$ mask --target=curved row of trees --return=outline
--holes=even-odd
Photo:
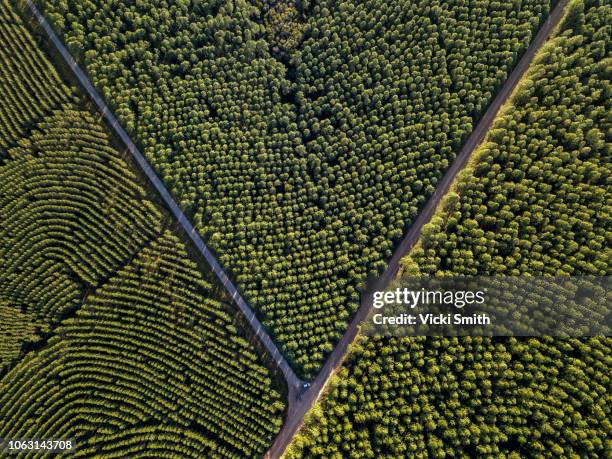
[[[532,38],[550,8],[550,0],[525,0],[508,4],[490,1],[320,1],[301,11],[269,12],[261,22],[253,2],[200,1],[195,8],[190,2],[150,2],[46,0],[46,14],[63,33],[64,39],[83,60],[92,79],[139,142],[147,157],[228,269],[283,349],[305,376],[313,376],[344,330],[359,301],[359,290],[368,276],[381,273],[395,243],[417,213],[473,125]],[[289,57],[275,60],[274,45],[290,47]],[[277,18],[287,16],[286,30]]]
[[[285,404],[279,389],[254,345],[245,338],[236,319],[240,314],[222,300],[188,256],[183,243],[168,230],[168,221],[138,184],[138,179],[110,139],[101,122],[77,104],[77,92],[63,83],[24,25],[9,0],[0,0],[0,88],[0,285],[0,438],[74,439],[80,456],[134,457],[134,442],[138,441],[138,453],[159,457],[248,457],[261,456],[280,427]]]
[[[40,120],[34,120],[36,128],[7,151],[10,158],[0,171],[0,219],[3,223],[0,238],[0,255],[4,261],[0,274],[0,296],[44,320],[56,323],[79,305],[85,292],[96,288],[147,244],[161,234],[162,216],[136,183],[136,178],[110,144],[103,127],[84,111],[65,105],[63,109],[53,111]]]
[[[17,18],[12,7],[8,7],[4,1],[0,13],[0,39],[2,43],[0,50],[0,62],[2,62],[2,79],[4,84],[2,96],[3,102],[0,106],[0,165],[6,159],[9,147],[26,134],[31,120],[38,120],[54,109],[60,108],[65,101],[72,99],[72,93],[66,86],[58,84],[58,74],[47,59],[39,59],[40,54],[35,51],[38,46],[26,29],[22,21]],[[11,92],[6,88],[15,88]]]
[[[496,457],[604,457],[610,450],[612,338],[608,337],[560,339],[551,338],[421,337],[407,338],[361,337],[324,400],[313,409],[305,429],[297,436],[287,457],[296,458]],[[416,275],[531,275],[554,276],[612,274],[609,194],[611,172],[609,48],[612,5],[601,0],[572,1],[559,34],[544,48],[511,103],[495,123],[489,137],[423,234],[419,245],[403,263],[404,271]]]
[[[281,425],[284,403],[250,343],[236,335],[236,328],[226,306],[213,298],[210,285],[204,281],[177,237],[166,231],[142,250],[125,266],[85,299],[74,317],[62,321],[41,351],[28,353],[0,382],[0,434],[4,438],[73,438],[78,446],[77,456],[90,457],[107,448],[114,439],[122,438],[134,430],[141,435],[138,453],[156,454],[155,443],[166,444],[175,457],[185,457],[175,446],[188,431],[194,437],[183,446],[189,455],[203,457],[254,457],[262,455]],[[120,443],[114,443],[114,451],[124,457],[129,457],[131,450]],[[144,425],[154,428],[150,434],[140,430]]]

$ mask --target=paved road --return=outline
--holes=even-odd
[[[511,94],[525,72],[529,67],[536,53],[541,47],[560,20],[568,0],[560,0],[557,4],[516,66],[481,119],[464,144],[456,158],[438,183],[436,189],[394,252],[386,270],[381,277],[369,287],[368,292],[362,296],[362,302],[347,330],[326,361],[322,369],[308,391],[304,394],[300,400],[290,406],[286,422],[266,455],[269,458],[279,458],[301,425],[305,414],[317,400],[328,382],[330,377],[342,362],[349,346],[357,336],[360,324],[365,320],[372,306],[372,297],[371,292],[383,290],[395,276],[399,268],[400,260],[405,256],[418,240],[423,226],[430,221],[442,197],[445,196],[456,177],[466,164],[474,151],[484,138],[501,107]]]
[[[295,399],[295,391],[304,383],[296,375],[275,344],[264,329],[254,313],[204,242],[189,220],[181,210],[145,158],[122,127],[88,78],[70,54],[36,6],[31,0],[26,0],[27,5],[55,47],[87,93],[97,106],[108,123],[128,149],[161,198],[164,203],[206,261],[229,295],[234,301],[254,331],[256,335],[283,374],[289,387],[291,399]]]

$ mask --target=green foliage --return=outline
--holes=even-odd
[[[17,141],[17,145],[7,150],[9,160],[0,170],[0,220],[3,224],[0,240],[0,256],[4,261],[0,275],[0,295],[29,313],[50,322],[57,322],[80,303],[85,292],[96,287],[161,232],[161,214],[144,195],[144,191],[136,185],[135,176],[111,146],[102,126],[84,111],[72,108],[67,104],[64,108],[52,111],[37,123],[27,136]]]
[[[147,196],[121,154],[114,148],[100,121],[78,105],[76,94],[61,81],[7,0],[0,0],[1,55],[4,64],[0,73],[1,98],[0,111],[0,438],[73,438],[80,446],[79,454],[133,457],[136,453],[180,457],[260,457],[280,427],[284,402],[254,346],[239,333],[233,318],[238,313],[220,300],[187,255],[184,244],[170,233],[162,213]]]
[[[63,321],[44,349],[27,355],[0,383],[0,436],[25,439],[32,424],[36,425],[36,436],[42,438],[75,438],[83,456],[95,453],[99,444],[109,444],[114,438],[123,437],[144,425],[155,427],[154,438],[163,439],[163,425],[180,437],[186,431],[193,435],[191,455],[202,457],[252,457],[262,454],[281,424],[279,394],[270,390],[272,380],[247,341],[236,337],[231,315],[217,300],[211,299],[210,285],[203,281],[194,263],[189,261],[180,241],[169,232],[165,232],[86,299],[74,318]],[[148,435],[140,433],[143,438],[140,448],[146,445]],[[36,410],[22,409],[35,403]],[[126,455],[130,452],[113,445]]]
[[[267,39],[271,46],[273,55],[279,53],[281,58],[283,53],[291,55],[293,51],[300,45],[303,38],[306,27],[293,1],[281,1],[267,10],[264,17],[267,34]]]
[[[374,458],[378,459],[448,457],[604,457],[611,445],[607,434],[611,427],[611,383],[609,368],[612,363],[612,339],[604,337],[586,340],[542,338],[504,340],[479,337],[451,338],[361,338],[361,347],[352,353],[333,388],[310,418],[306,428],[297,436],[287,454],[286,458]]]
[[[585,12],[584,13],[585,6],[583,0],[574,0],[569,3],[568,8],[564,22],[563,27],[569,28],[575,30],[573,31],[580,34],[584,32]]]
[[[361,337],[330,392],[288,451],[291,458],[331,457],[372,458],[426,457],[605,457],[612,448],[610,439],[612,338],[558,339],[546,337],[528,339],[471,337],[457,338],[417,338]],[[450,274],[573,275],[610,275],[611,210],[608,201],[611,173],[610,150],[610,110],[609,50],[612,9],[608,1],[586,1],[583,35],[565,26],[545,48],[512,103],[495,124],[488,139],[456,186],[458,192],[448,199],[416,249],[402,263],[409,274],[437,275]]]
[[[61,80],[11,7],[4,2],[0,20],[3,37],[2,53],[7,65],[0,76],[0,83],[4,87],[0,135],[0,195],[0,298],[25,316],[23,324],[34,322],[47,329],[78,308],[87,292],[93,290],[153,239],[161,234],[161,215],[136,182],[136,178],[111,144],[101,124],[85,111],[77,107],[75,95]],[[19,341],[10,345],[20,347]]]
[[[439,213],[420,246],[411,256],[424,273],[487,274],[522,275],[608,275],[612,270],[609,190],[612,176],[611,145],[605,133],[610,131],[609,98],[612,88],[608,75],[606,48],[611,36],[605,21],[612,19],[612,7],[591,0],[583,35],[564,29],[542,52],[539,61],[532,66],[513,102],[496,121],[487,140],[475,154],[475,160],[456,186],[461,195],[452,207]],[[467,251],[474,255],[469,259],[460,255]],[[568,15],[575,10],[570,5]]]
[[[26,134],[32,121],[40,119],[53,110],[59,108],[66,101],[71,99],[72,95],[66,86],[58,84],[59,79],[57,73],[48,60],[41,58],[42,54],[36,50],[38,46],[34,41],[22,22],[15,14],[12,7],[7,5],[7,0],[2,0],[2,8],[0,12],[0,37],[2,37],[2,46],[0,46],[0,63],[3,86],[2,93],[2,104],[0,104],[0,166],[7,157],[7,149]],[[12,87],[12,91],[7,90]]]
[[[37,343],[41,341],[41,332],[48,331],[44,324],[40,326],[32,320],[29,316],[18,309],[12,306],[0,298],[0,335],[2,338],[0,341],[0,375],[4,374],[11,364],[22,355],[22,346],[26,343]]]
[[[368,276],[381,273],[396,241],[413,219],[477,120],[549,11],[549,0],[525,0],[513,3],[486,1],[319,1],[307,6],[302,44],[292,50],[289,68],[274,58],[265,33],[288,34],[287,24],[257,23],[257,2],[202,0],[193,9],[188,2],[101,0],[81,1],[46,0],[46,11],[63,30],[65,42],[80,42],[89,74],[126,126],[140,142],[147,157],[218,254],[285,353],[308,376],[314,375],[334,342],[339,339],[359,301],[358,290]],[[291,46],[298,41],[295,26],[289,35]]]

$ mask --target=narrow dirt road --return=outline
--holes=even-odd
[[[108,124],[127,148],[160,197],[162,201],[200,254],[206,261],[209,266],[250,325],[255,335],[270,355],[275,364],[282,372],[287,382],[290,394],[294,393],[304,383],[298,377],[265,330],[253,311],[241,295],[231,280],[226,274],[214,255],[204,242],[197,231],[182,211],[146,159],[120,124],[101,96],[100,96],[87,76],[70,54],[52,28],[36,6],[31,0],[26,0],[26,4],[56,49],[88,95],[98,108]]]
[[[386,270],[380,278],[369,286],[368,292],[362,296],[362,301],[347,330],[326,361],[320,372],[307,391],[300,393],[304,382],[297,376],[246,302],[191,223],[181,210],[145,158],[122,127],[83,71],[72,57],[32,0],[26,0],[26,4],[52,43],[100,111],[109,125],[126,146],[165,204],[198,251],[210,267],[251,326],[255,334],[284,375],[289,389],[288,411],[284,425],[265,457],[276,459],[280,457],[301,425],[305,414],[317,400],[334,372],[342,362],[349,346],[357,335],[360,325],[366,318],[372,306],[371,292],[383,290],[396,275],[400,261],[416,243],[425,224],[429,222],[442,198],[446,194],[457,175],[463,168],[488,131],[500,108],[508,98],[533,60],[536,54],[560,20],[568,0],[559,1],[477,125],[464,144],[454,161],[438,183],[436,189],[395,250]]]
[[[365,320],[372,306],[372,297],[371,292],[384,290],[397,273],[400,261],[418,241],[423,226],[430,221],[440,201],[446,194],[457,175],[464,167],[477,147],[483,140],[501,107],[505,103],[532,62],[537,52],[542,46],[561,19],[568,0],[560,0],[551,12],[534,39],[498,93],[481,119],[464,144],[454,161],[438,183],[435,191],[428,201],[395,250],[386,270],[380,278],[370,286],[367,293],[362,296],[362,301],[347,330],[330,355],[308,391],[303,394],[300,400],[290,403],[287,419],[275,441],[266,454],[266,458],[276,459],[281,456],[301,425],[305,414],[317,400],[334,372],[342,362],[349,346],[357,336],[360,324]]]

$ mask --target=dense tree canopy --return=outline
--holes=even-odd
[[[323,401],[313,409],[305,428],[295,440],[287,457],[303,458],[490,457],[605,457],[610,450],[612,338],[556,339],[552,338],[418,337],[413,338],[361,337]],[[423,235],[419,245],[404,262],[404,271],[423,275],[474,274],[535,275],[611,275],[611,236],[609,196],[611,170],[609,49],[612,13],[609,1],[589,0],[573,2],[558,35],[545,47],[511,103],[495,123],[487,140]]]
[[[115,108],[122,122],[136,137],[153,166],[210,243],[288,356],[308,376],[313,376],[359,304],[359,290],[368,276],[381,273],[395,243],[412,220],[488,103],[530,41],[551,6],[549,0],[495,1],[306,1],[299,12],[284,4],[267,11],[260,2],[209,0],[198,1],[46,0],[46,11],[76,55],[81,56],[92,79]]]

